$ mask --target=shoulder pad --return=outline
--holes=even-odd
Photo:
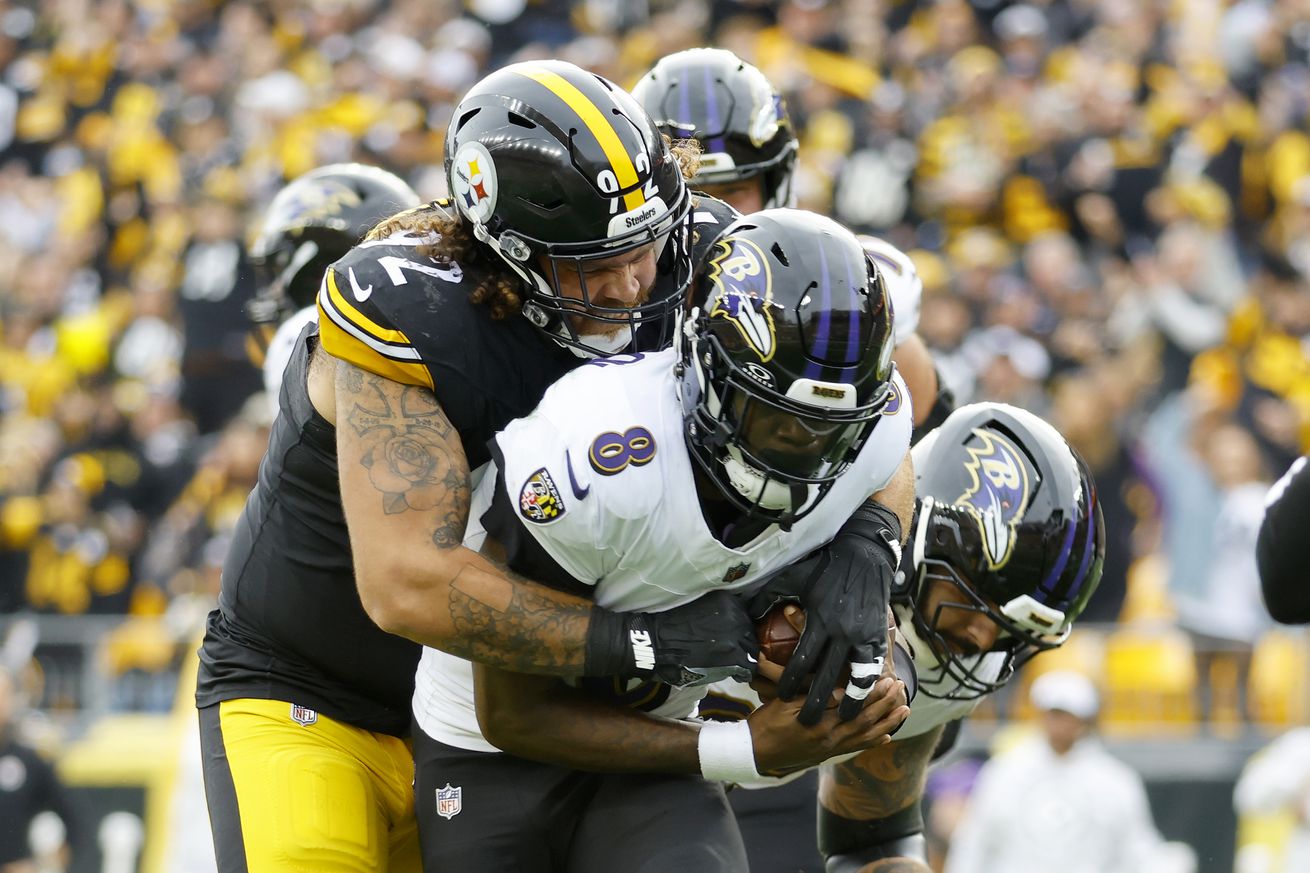
[[[417,248],[424,240],[411,236],[403,235],[358,245],[327,269],[318,296],[321,343],[329,353],[373,373],[397,382],[433,388],[432,376],[406,331],[414,319],[426,313],[426,287],[436,282],[462,294],[462,271],[458,264],[445,264],[420,254]]]
[[[894,343],[900,345],[916,332],[918,326],[923,285],[913,261],[908,255],[887,241],[868,235],[859,235],[859,239],[866,252],[874,259],[883,275],[891,301],[893,313]]]
[[[697,193],[692,196],[692,251],[694,261],[698,263],[707,252],[712,244],[727,226],[741,216],[732,206],[723,201],[705,194]]]
[[[532,418],[546,420],[576,462],[571,476],[587,491],[593,483],[597,486],[596,500],[605,515],[626,520],[648,517],[663,497],[664,453],[681,450],[681,418],[673,428],[670,418],[661,412],[663,384],[658,376],[672,365],[671,350],[655,354],[593,360],[563,376],[548,389]],[[603,404],[597,398],[608,398]]]

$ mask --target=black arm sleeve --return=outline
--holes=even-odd
[[[920,803],[916,801],[904,809],[879,820],[852,820],[836,814],[820,804],[818,811],[818,847],[826,859],[829,873],[855,871],[867,864],[884,858],[903,857],[926,862],[926,847],[922,835],[923,821]]]
[[[1307,536],[1310,532],[1310,465],[1305,456],[1297,460],[1271,491],[1271,500],[1259,532],[1256,552],[1265,603],[1272,617],[1279,622],[1291,624],[1310,623],[1310,564],[1307,560]]]
[[[489,536],[498,541],[505,550],[507,565],[512,571],[549,587],[592,600],[594,593],[592,587],[579,582],[555,561],[540,545],[525,525],[509,496],[504,479],[504,458],[494,437],[487,443],[497,472],[492,503],[479,520]]]
[[[955,408],[955,398],[953,392],[944,383],[938,370],[937,375],[938,393],[936,398],[927,418],[913,429],[911,440],[912,445],[917,444],[921,438],[943,423],[948,416]]]

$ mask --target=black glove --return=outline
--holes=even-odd
[[[586,644],[584,675],[652,679],[677,687],[704,685],[727,678],[747,682],[754,676],[759,648],[751,618],[739,599],[724,591],[712,591],[685,605],[660,613],[616,613],[596,607],[592,609]]]
[[[851,676],[838,716],[850,720],[861,710],[864,698],[880,674],[887,650],[887,619],[891,587],[900,558],[901,525],[894,511],[867,500],[843,526],[831,543],[772,580],[752,601],[753,611],[787,597],[796,597],[805,611],[806,625],[778,684],[779,696],[786,700],[795,696],[807,674],[814,673],[808,696],[797,718],[805,725],[818,723],[846,662],[851,664]]]

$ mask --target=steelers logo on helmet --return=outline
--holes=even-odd
[[[753,241],[737,238],[730,238],[716,243],[717,252],[710,262],[707,277],[711,287],[708,316],[722,317],[734,325],[747,345],[758,355],[761,362],[768,362],[773,358],[777,344],[773,311],[772,278],[767,258]]]
[[[452,198],[461,212],[477,223],[484,224],[489,221],[495,209],[498,195],[498,184],[496,170],[493,160],[486,148],[479,142],[470,142],[463,145],[456,155],[452,169]]]
[[[1007,564],[1013,551],[1017,524],[1026,511],[1030,492],[1029,483],[1030,475],[1021,453],[1009,440],[992,431],[974,428],[973,432],[980,442],[966,447],[967,457],[965,468],[971,483],[955,502],[967,508],[980,526],[989,569],[998,569]]]

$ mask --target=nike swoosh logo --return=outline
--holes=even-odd
[[[372,283],[366,288],[361,288],[357,281],[352,267],[348,269],[348,276],[354,297],[358,302],[363,303],[370,297],[373,289]]]
[[[577,500],[582,500],[588,495],[591,489],[590,485],[583,490],[579,485],[574,474],[569,454],[566,449],[566,466],[573,495]]]

